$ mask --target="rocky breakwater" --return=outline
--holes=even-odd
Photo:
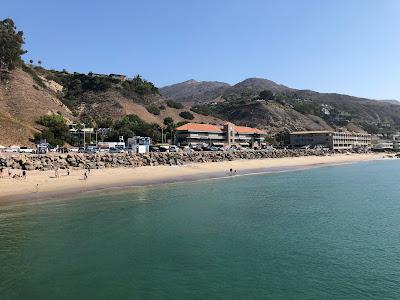
[[[89,168],[93,169],[123,167],[157,166],[158,165],[180,165],[192,163],[198,163],[228,161],[243,159],[253,159],[276,158],[288,157],[311,156],[321,156],[336,153],[332,151],[322,150],[282,150],[272,150],[215,152],[197,152],[157,153],[135,154],[131,153],[111,154],[106,153],[94,154],[57,154],[35,155],[20,155],[4,157],[0,157],[0,168],[6,168],[28,170],[52,170],[56,168],[65,169],[80,169]]]

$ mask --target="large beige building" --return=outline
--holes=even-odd
[[[303,131],[299,132],[294,132],[290,133],[290,145],[295,148],[305,147],[310,146],[320,146],[328,148],[332,150],[348,150],[356,148],[363,148],[371,146],[371,135],[369,134],[349,132],[320,131],[319,131]]]
[[[231,123],[227,123],[223,125],[201,124],[195,123],[188,123],[181,126],[176,129],[176,140],[179,145],[199,144],[204,143],[219,146],[236,144],[245,147],[260,147],[265,141],[266,133],[263,131],[256,128],[241,126],[237,126]]]

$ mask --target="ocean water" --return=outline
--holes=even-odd
[[[104,193],[66,200],[0,206],[0,299],[297,299],[400,299],[400,161],[391,160],[320,168],[285,173],[257,175]]]

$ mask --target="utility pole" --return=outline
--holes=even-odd
[[[161,127],[162,135],[162,139],[161,143],[163,144],[164,142],[164,138],[163,129],[164,131],[163,127]]]
[[[83,124],[83,148],[85,149],[86,140],[85,139],[85,124]]]

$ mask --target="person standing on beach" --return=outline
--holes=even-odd
[[[23,169],[22,174],[23,179],[25,179],[26,181],[27,177],[27,172],[28,171],[24,170]]]
[[[0,168],[0,178],[3,178],[3,168]]]

